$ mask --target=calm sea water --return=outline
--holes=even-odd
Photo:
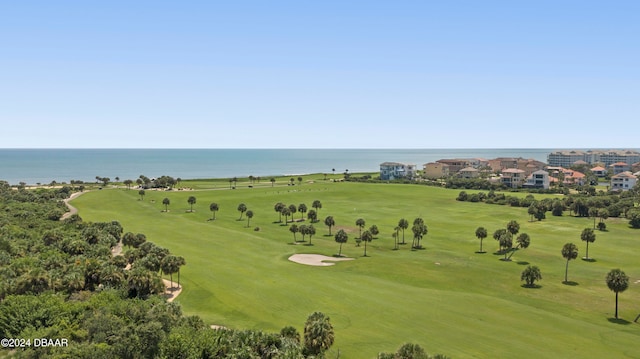
[[[518,157],[531,158],[545,162],[552,149],[0,149],[0,179],[16,185],[21,182],[31,184],[57,182],[68,182],[72,180],[95,181],[95,176],[135,180],[141,175],[152,177],[167,175],[184,179],[246,177],[251,175],[264,177],[269,176],[314,173],[343,173],[346,169],[350,172],[373,172],[379,170],[379,164],[386,161],[412,163],[421,168],[423,164],[445,158],[475,158]]]

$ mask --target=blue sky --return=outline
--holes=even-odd
[[[62,1],[17,1],[0,3],[0,148],[468,148],[640,148],[640,1],[240,1],[114,1],[98,2]]]

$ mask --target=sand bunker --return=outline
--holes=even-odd
[[[352,260],[355,258],[339,257],[331,257],[322,255],[312,254],[295,254],[287,258],[291,261],[302,264],[316,266],[331,266],[335,264],[331,262],[343,261]]]

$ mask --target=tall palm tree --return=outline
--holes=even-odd
[[[334,330],[329,317],[320,312],[315,312],[307,318],[304,329],[304,344],[307,352],[312,355],[316,355],[321,354],[330,348],[334,341]]]
[[[312,236],[316,234],[316,230],[314,226],[311,224],[307,226],[307,233],[309,236],[309,245],[311,245]]]
[[[409,223],[406,219],[403,218],[399,220],[398,225],[402,230],[402,243],[400,244],[405,244],[405,238],[404,234],[406,229],[408,229]]]
[[[276,182],[276,179],[272,177],[271,179],[270,177],[270,182],[272,183],[272,187],[273,187],[275,182]]]
[[[317,211],[315,212],[319,212],[319,209],[322,208],[322,204],[320,200],[314,200],[312,204],[312,207]]]
[[[520,226],[517,221],[513,220],[511,220],[507,225],[507,231],[513,236],[514,236],[519,232],[520,228]]]
[[[250,227],[250,222],[251,218],[255,215],[254,214],[252,210],[248,210],[246,211],[247,223],[247,227]]]
[[[178,271],[178,268],[177,257],[173,255],[166,255],[162,260],[160,265],[161,269],[164,274],[170,274],[171,288],[173,288],[173,282],[172,275]]]
[[[593,229],[589,228],[586,228],[582,231],[581,236],[581,240],[586,242],[587,243],[586,247],[586,251],[585,260],[589,260],[588,252],[589,244],[590,243],[594,242],[596,239],[596,235]]]
[[[361,218],[358,218],[355,223],[359,228],[359,238],[361,238],[362,234],[362,229],[364,228],[365,224],[365,220]]]
[[[297,225],[296,224],[292,224],[289,229],[290,232],[293,233],[294,237],[294,242],[297,242],[296,233],[300,232],[299,231],[299,229]]]
[[[428,229],[422,218],[416,218],[413,223],[412,230],[414,237],[414,242],[412,246],[412,247],[418,249],[423,247],[420,244],[420,240],[428,233]]]
[[[478,253],[485,253],[485,251],[483,251],[482,246],[483,239],[487,237],[489,235],[488,234],[487,230],[483,227],[478,227],[476,230],[475,234],[476,236],[480,241],[480,251],[479,249]]]
[[[366,258],[367,254],[367,243],[372,241],[373,237],[373,236],[369,230],[365,230],[365,231],[361,233],[360,238],[365,243],[364,250],[364,255]]]
[[[146,194],[145,190],[141,189],[138,193],[140,197],[140,200],[144,200],[145,192]]]
[[[298,206],[298,212],[302,213],[301,214],[301,219],[305,218],[304,217],[304,215],[307,211],[307,207],[306,204],[303,203]]]
[[[294,204],[290,204],[288,208],[289,208],[290,214],[292,217],[292,221],[294,221],[293,215],[297,212],[297,206]]]
[[[512,250],[508,258],[506,259],[511,259],[511,258],[515,252],[521,248],[524,249],[528,248],[530,244],[530,236],[526,233],[520,233],[516,239],[516,243],[517,243],[516,247]]]
[[[279,202],[274,205],[274,210],[279,213],[279,221],[277,222],[281,223],[282,221],[281,216],[282,218],[282,210],[285,206],[285,204],[281,202]]]
[[[240,213],[240,214],[239,220],[243,220],[242,219],[243,214],[247,211],[247,207],[244,203],[240,203],[237,208],[237,209]]]
[[[285,216],[285,225],[288,225],[288,216],[292,214],[287,206],[283,206],[283,208],[281,210],[281,214]]]
[[[569,261],[573,259],[576,259],[578,255],[578,249],[576,245],[572,243],[566,243],[563,247],[561,251],[562,256],[566,259],[565,278],[564,283],[568,282],[568,269]]]
[[[394,250],[396,250],[398,249],[399,239],[399,232],[401,228],[399,226],[395,226],[397,227],[394,227],[394,231],[392,236],[394,239]]]
[[[219,205],[217,203],[213,202],[214,203],[211,203],[209,208],[212,213],[212,220],[215,220],[216,218],[216,213],[219,209]]]
[[[344,230],[340,229],[335,235],[334,237],[336,242],[340,243],[340,247],[338,255],[339,257],[341,256],[341,252],[342,244],[347,242],[348,238],[348,236],[346,232]]]
[[[302,225],[300,225],[298,229],[298,232],[302,234],[302,242],[305,242],[305,237],[308,233],[308,226],[304,224]]]
[[[193,206],[196,202],[196,198],[195,196],[191,196],[188,198],[188,202],[190,205],[190,212],[193,212]]]
[[[614,291],[616,295],[615,318],[618,319],[618,294],[624,291],[628,288],[629,282],[629,278],[622,270],[618,269],[613,269],[607,274],[606,281],[607,285],[610,290]]]
[[[324,221],[325,225],[329,227],[329,236],[331,236],[331,229],[334,225],[335,227],[335,221],[333,217],[334,216],[327,216]]]
[[[309,210],[307,214],[307,218],[309,219],[311,223],[313,223],[317,222],[317,213],[316,211],[312,209],[313,210]]]

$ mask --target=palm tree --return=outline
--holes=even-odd
[[[399,220],[398,225],[402,230],[402,243],[400,244],[405,244],[405,239],[404,234],[406,229],[408,229],[409,223],[406,219],[403,218]]]
[[[306,204],[303,203],[298,206],[298,212],[302,213],[301,214],[301,219],[305,218],[304,217],[304,215],[307,211],[307,207]]]
[[[145,192],[146,194],[145,190],[141,189],[138,193],[140,197],[140,200],[144,200]]]
[[[178,266],[177,257],[173,255],[166,255],[161,261],[160,265],[161,269],[164,274],[170,274],[171,288],[173,288],[173,282],[172,275],[177,272],[179,268]]]
[[[507,255],[512,249],[513,245],[513,234],[505,230],[504,232],[501,232],[500,236],[498,239],[501,250],[503,252],[504,256],[503,260],[507,261],[508,260]]]
[[[281,214],[285,216],[285,225],[288,225],[288,216],[292,214],[287,206],[283,206],[281,210]]]
[[[302,234],[302,242],[305,242],[305,237],[308,233],[308,226],[304,224],[298,227],[298,232]]]
[[[507,231],[513,236],[514,236],[519,232],[520,226],[517,221],[513,220],[511,220],[507,225]]]
[[[524,249],[528,248],[530,244],[530,236],[526,233],[521,233],[516,239],[516,243],[517,243],[516,247],[512,250],[508,258],[506,259],[511,259],[511,258],[515,252],[521,248]]]
[[[191,205],[191,210],[190,208],[189,212],[193,212],[193,206],[196,202],[196,198],[193,196],[189,196],[189,199],[186,201],[190,204],[188,205]]]
[[[307,214],[307,218],[309,219],[311,223],[313,223],[317,222],[317,212],[314,210],[309,210]]]
[[[335,235],[334,237],[336,242],[340,243],[340,247],[338,255],[339,257],[341,256],[341,252],[342,244],[347,242],[348,238],[348,236],[346,232],[344,230],[340,229]]]
[[[274,210],[279,213],[279,221],[277,222],[281,223],[282,222],[281,218],[282,214],[282,210],[285,206],[285,204],[281,202],[279,202],[274,205]]]
[[[369,230],[365,230],[365,231],[361,233],[360,238],[365,243],[364,250],[364,255],[366,258],[367,254],[367,242],[371,242],[373,238],[373,236]]]
[[[303,178],[299,176],[297,179],[300,186],[302,183]]]
[[[485,253],[487,252],[483,251],[482,246],[483,239],[487,237],[489,235],[488,234],[487,230],[483,227],[478,227],[476,230],[475,234],[476,236],[480,241],[480,250],[476,253]]]
[[[312,204],[312,207],[317,211],[315,212],[319,212],[319,209],[322,208],[322,202],[321,204],[320,200],[314,200]]]
[[[420,241],[423,237],[425,235],[428,233],[428,229],[422,218],[416,218],[413,223],[412,230],[414,237],[414,242],[412,246],[412,248],[413,248],[419,249],[423,247],[420,245]]]
[[[246,211],[247,223],[247,227],[250,227],[250,220],[254,215],[254,214],[252,210],[248,210]]]
[[[327,216],[324,221],[324,224],[329,227],[329,236],[331,236],[331,229],[334,225],[335,227],[335,221],[333,217],[331,216]]]
[[[135,234],[131,232],[126,232],[123,236],[122,240],[122,244],[128,247],[133,247],[135,242],[135,238],[136,238]]]
[[[306,231],[309,236],[309,245],[311,245],[312,236],[316,234],[316,230],[315,228],[311,223],[309,226],[308,224]]]
[[[290,212],[290,214],[292,217],[292,221],[294,221],[293,215],[297,212],[297,208],[296,205],[292,204],[291,203],[288,208]]]
[[[593,229],[589,228],[586,228],[582,231],[581,236],[581,240],[586,242],[587,243],[586,248],[586,255],[583,259],[589,260],[588,252],[589,244],[590,242],[594,242],[596,239],[596,235]]]
[[[162,202],[162,203],[165,207],[165,212],[168,212],[168,206],[170,205],[170,201],[169,198],[164,198]]]
[[[304,345],[307,352],[312,355],[316,355],[321,354],[330,348],[334,341],[334,330],[329,317],[320,312],[315,312],[307,318],[304,329]]]
[[[289,231],[293,233],[294,237],[294,242],[297,242],[296,233],[300,232],[299,231],[299,229],[297,225],[296,224],[292,224],[289,229]]]
[[[380,233],[378,228],[377,225],[371,225],[369,228],[369,232],[372,234],[373,238],[377,238],[375,237]]]
[[[355,223],[359,228],[359,238],[361,238],[362,234],[362,229],[364,228],[365,224],[365,220],[361,218],[358,218]]]
[[[212,220],[215,220],[216,218],[216,213],[219,209],[219,205],[217,203],[213,202],[214,203],[211,203],[209,208],[212,213]]]
[[[568,283],[568,269],[569,261],[573,259],[576,259],[578,255],[578,249],[576,245],[572,243],[566,243],[563,247],[561,252],[563,257],[567,260],[566,261],[565,278],[564,283]]]
[[[524,285],[527,287],[534,287],[534,281],[542,279],[541,273],[539,268],[536,266],[528,266],[521,274],[521,280],[524,280],[526,284]]]
[[[606,282],[609,289],[615,292],[616,296],[615,318],[618,319],[618,293],[624,291],[628,288],[629,282],[629,278],[624,272],[619,269],[613,269],[607,274],[606,278]]]
[[[401,228],[399,226],[395,226],[397,227],[394,227],[394,231],[392,236],[394,239],[394,250],[396,250],[398,249],[399,239],[399,232]]]
[[[272,177],[271,179],[270,177],[270,182],[272,183],[272,187],[273,187],[275,182],[276,182],[276,179]]]
[[[247,207],[244,203],[240,203],[237,208],[237,209],[240,213],[239,221],[240,220],[242,220],[243,213],[247,211]]]

